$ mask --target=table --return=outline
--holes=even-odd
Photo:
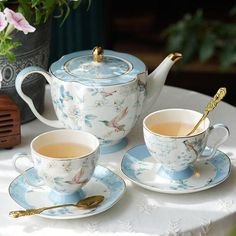
[[[8,187],[11,182],[18,174],[13,168],[11,164],[11,159],[14,153],[25,151],[29,153],[29,143],[34,137],[43,132],[54,129],[43,124],[37,120],[22,125],[22,143],[10,150],[0,150],[0,236],[25,235],[37,236],[54,234],[58,236],[91,235],[156,235],[181,235],[185,236],[200,235],[204,235],[225,236],[236,224],[236,121],[236,108],[222,101],[215,110],[208,115],[213,123],[223,123],[228,126],[231,132],[231,137],[219,148],[230,157],[232,164],[232,170],[228,179],[223,183],[213,188],[200,192],[188,194],[175,195],[153,192],[142,188],[132,183],[121,173],[120,164],[123,156],[127,150],[136,145],[143,143],[142,124],[143,114],[134,128],[128,136],[129,143],[127,147],[118,152],[101,156],[99,163],[115,172],[125,180],[127,187],[126,192],[120,201],[108,210],[98,215],[83,219],[65,220],[55,220],[47,219],[36,216],[14,219],[8,216],[8,212],[21,208],[8,196]],[[168,86],[164,86],[160,96],[149,112],[160,109],[177,107],[193,109],[202,112],[205,105],[209,102],[210,97],[196,92]],[[47,87],[46,100],[45,115],[51,118],[54,116],[49,97],[49,90]]]

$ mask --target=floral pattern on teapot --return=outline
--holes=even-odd
[[[117,142],[121,139],[126,136],[135,124],[142,110],[142,104],[145,97],[145,83],[139,84],[135,82],[131,83],[130,86],[123,86],[91,87],[84,86],[75,82],[72,87],[67,85],[69,84],[63,82],[59,83],[58,82],[51,84],[51,91],[54,108],[58,118],[63,122],[65,128],[84,130],[94,134],[99,138],[101,144],[112,144]]]

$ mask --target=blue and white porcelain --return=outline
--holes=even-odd
[[[94,174],[89,182],[82,188],[81,192],[81,196],[88,197],[94,195],[102,195],[105,197],[104,201],[100,203],[97,208],[84,210],[74,207],[64,207],[45,211],[38,215],[46,218],[59,219],[71,219],[82,218],[98,214],[110,208],[120,200],[125,191],[125,184],[123,180],[118,176],[108,169],[101,166],[97,166],[95,170]],[[47,186],[39,187],[33,187],[28,185],[25,181],[23,175],[19,176],[13,180],[9,187],[9,194],[13,200],[25,209],[42,207],[54,205],[58,205],[58,202],[54,201],[50,198],[50,190]],[[34,168],[26,170],[26,174],[31,181],[36,181],[38,177],[36,172]]]
[[[210,120],[207,118],[202,122],[198,131],[190,135],[187,135],[202,117],[201,113],[192,110],[184,109],[164,109],[152,113],[145,117],[143,121],[143,130],[145,143],[151,155],[157,162],[162,164],[161,172],[159,173],[172,179],[184,179],[189,177],[195,173],[192,166],[197,159],[200,158],[209,159],[213,157],[218,147],[226,141],[229,136],[229,130],[224,124],[215,124],[210,127]],[[179,129],[185,129],[186,134],[179,136],[164,135],[153,131],[153,127],[159,125],[165,125],[167,126],[173,123],[177,123],[179,125]],[[203,157],[202,153],[205,149],[211,137],[211,135],[217,128],[220,132],[216,140],[211,139],[212,145],[211,144],[212,151]],[[180,127],[183,123],[184,127],[188,123],[190,130]]]
[[[159,173],[161,168],[161,164],[156,162],[149,152],[145,145],[139,145],[127,151],[123,158],[121,165],[121,169],[125,176],[133,182],[138,185],[144,188],[157,192],[173,194],[180,194],[197,192],[211,188],[221,183],[227,179],[230,173],[231,167],[231,163],[229,157],[224,153],[218,150],[210,160],[201,160],[197,161],[193,164],[194,174],[188,178],[180,180],[174,180],[164,176]],[[208,154],[209,150],[207,148],[205,153],[202,154]]]
[[[26,175],[25,178],[29,185],[36,186],[45,185],[51,188],[52,192],[51,197],[64,200],[71,199],[75,201],[81,197],[78,191],[90,180],[96,167],[100,152],[99,151],[99,140],[93,135],[84,131],[63,129],[61,130],[54,130],[41,134],[32,140],[30,147],[31,149],[31,154],[17,153],[13,156],[13,164],[16,170],[22,174],[26,174],[20,167],[19,162],[24,163],[26,157],[30,161],[31,161],[40,179],[35,182],[30,181]],[[46,145],[60,144],[58,143],[72,143],[87,146],[89,152],[77,157],[56,157],[46,156],[40,153],[39,150]]]
[[[134,56],[109,50],[104,50],[104,54],[97,52],[102,49],[98,47],[92,52],[87,50],[73,53],[64,56],[58,61],[52,64],[50,68],[49,73],[42,69],[37,67],[30,67],[26,68],[19,73],[16,79],[16,88],[18,93],[29,106],[38,119],[50,126],[58,128],[62,128],[77,129],[87,131],[95,135],[99,138],[101,145],[109,147],[121,142],[134,126],[142,110],[151,106],[159,94],[164,83],[169,70],[174,63],[181,58],[181,53],[170,54],[158,67],[151,75],[147,76],[147,69],[143,62]],[[50,84],[53,104],[58,120],[48,120],[38,113],[33,104],[30,98],[23,93],[21,86],[25,78],[34,73],[42,74]],[[117,149],[121,148],[125,145],[118,145]],[[117,150],[113,148],[111,152]],[[109,150],[104,150],[104,152],[109,152]]]

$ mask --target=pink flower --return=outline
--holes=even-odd
[[[5,16],[1,11],[0,14],[0,31],[3,31],[7,25],[7,22]]]
[[[28,34],[30,32],[34,32],[35,30],[35,28],[29,24],[27,20],[25,18],[21,13],[17,13],[13,11],[8,8],[5,8],[4,11],[4,13],[6,17],[8,22],[14,26],[17,30],[22,31],[25,33],[23,34]]]

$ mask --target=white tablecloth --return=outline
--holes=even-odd
[[[31,140],[40,133],[53,129],[36,120],[22,126],[22,143],[10,150],[0,150],[0,236],[10,236],[17,235],[22,236],[29,235],[33,236],[52,235],[58,236],[91,235],[148,235],[204,235],[225,236],[236,224],[236,108],[221,101],[213,112],[208,115],[213,123],[223,123],[228,126],[231,132],[231,136],[219,149],[228,155],[232,162],[232,170],[228,179],[223,183],[211,189],[200,192],[188,194],[175,195],[153,192],[142,188],[132,183],[121,173],[120,164],[123,156],[127,150],[136,145],[143,143],[142,122],[143,115],[128,137],[129,144],[126,148],[118,152],[101,156],[99,163],[109,168],[123,178],[127,185],[127,191],[119,202],[108,210],[98,215],[83,219],[65,220],[57,220],[47,219],[36,216],[14,219],[8,216],[9,211],[21,208],[12,200],[8,194],[8,187],[11,182],[18,174],[13,168],[11,164],[12,155],[18,152],[24,151],[29,152],[29,145]],[[167,86],[165,86],[162,91],[160,96],[150,111],[166,108],[189,108],[202,112],[205,106],[209,102],[210,97],[195,92]],[[49,94],[47,89],[45,113],[47,117],[53,117],[53,110],[50,103]]]

